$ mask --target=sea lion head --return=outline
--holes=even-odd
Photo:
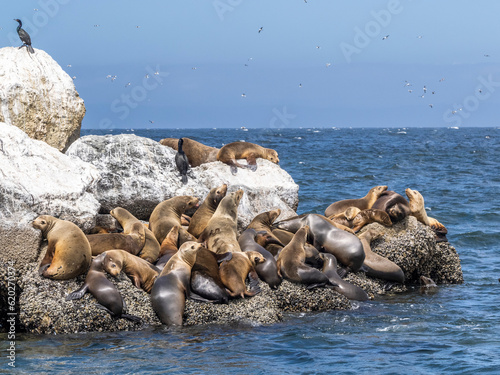
[[[353,220],[358,214],[361,210],[359,208],[355,207],[349,207],[349,208],[345,210],[344,215],[347,220]]]
[[[266,260],[263,255],[258,252],[254,251],[247,251],[249,252],[245,252],[245,253],[251,262],[254,266],[260,263],[262,263]]]
[[[184,261],[192,266],[195,263],[198,250],[202,248],[205,248],[203,244],[201,243],[196,242],[192,241],[187,241],[181,245],[178,252]]]
[[[124,219],[128,219],[132,217],[132,214],[128,211],[125,209],[121,207],[116,207],[110,211],[110,215],[114,217],[117,220],[121,219],[120,218]]]
[[[103,262],[103,269],[104,269],[111,275],[115,277],[118,277],[122,269],[123,265],[122,259],[114,254],[108,253],[109,252],[105,252],[102,254],[106,254],[102,262]]]
[[[423,207],[424,209],[424,199],[420,192],[416,191],[418,190],[413,190],[409,188],[408,187],[405,191],[406,195],[409,199],[410,209],[412,213],[417,212],[419,212]]]
[[[387,190],[388,186],[384,185],[379,185],[381,186],[376,186],[372,188],[369,192],[370,194],[374,194],[378,197],[379,196],[385,191]]]
[[[32,222],[32,226],[37,229],[41,230],[43,234],[46,234],[52,227],[57,219],[55,217],[48,215],[42,215],[38,217]]]
[[[214,205],[218,205],[222,199],[226,196],[227,190],[227,184],[224,184],[216,188],[213,194],[213,201]]]
[[[233,199],[236,205],[239,205],[240,201],[243,196],[244,192],[242,189],[240,189],[232,193]]]
[[[266,159],[276,164],[279,164],[279,159],[278,154],[275,150],[271,149],[266,149]]]

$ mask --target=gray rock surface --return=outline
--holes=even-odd
[[[72,78],[43,50],[35,49],[35,54],[29,54],[25,48],[4,47],[0,49],[0,113],[0,121],[14,125],[26,132],[31,138],[44,141],[59,150],[64,152],[70,144],[80,136],[81,123],[85,113],[84,103],[75,88]]]
[[[236,176],[232,175],[228,166],[220,162],[215,162],[204,164],[191,170],[187,184],[183,185],[175,164],[175,151],[150,139],[126,134],[116,135],[96,136],[92,135],[83,137],[71,145],[65,154],[78,158],[95,166],[100,172],[102,177],[94,187],[92,191],[101,204],[101,214],[107,213],[116,206],[124,207],[141,220],[148,220],[151,213],[159,202],[180,195],[191,195],[203,200],[212,187],[228,184],[229,193],[241,188],[246,192],[239,206],[239,219],[241,227],[247,225],[258,213],[278,208],[282,209],[282,218],[293,216],[298,205],[298,187],[289,174],[278,166],[266,160],[258,159],[258,168],[255,173],[245,169],[239,170]]]
[[[0,244],[0,260],[14,260],[17,265],[34,261],[39,253],[40,231],[35,231],[31,225],[32,220],[43,213],[72,221],[84,230],[92,227],[95,223],[95,217],[100,205],[88,190],[99,177],[97,169],[79,159],[70,158],[44,142],[31,139],[21,130],[14,126],[0,123]]]

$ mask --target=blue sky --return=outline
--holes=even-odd
[[[4,3],[0,19],[0,46],[19,46],[13,18],[20,18],[31,37],[33,46],[47,51],[72,78],[88,110],[82,124],[84,128],[285,127],[374,127],[499,126],[498,109],[500,102],[500,21],[500,1],[429,0],[349,1],[305,0],[113,1],[40,0]]]

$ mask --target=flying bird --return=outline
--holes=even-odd
[[[186,185],[188,181],[187,176],[187,172],[189,168],[189,162],[187,157],[182,148],[183,144],[183,138],[180,138],[178,142],[178,150],[176,155],[175,156],[175,161],[177,168],[180,173],[182,177],[182,183]]]
[[[20,48],[24,47],[25,45],[29,53],[35,53],[35,52],[31,45],[31,40],[29,34],[23,29],[22,28],[22,21],[18,19],[13,19],[19,23],[19,24],[17,28],[17,32],[23,44]]]
[[[382,40],[384,40],[388,39],[389,35],[387,35],[383,37]]]
[[[258,34],[259,32],[260,34],[263,29],[263,27],[259,27],[261,28],[258,30]]]

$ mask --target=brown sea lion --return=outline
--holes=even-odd
[[[398,222],[410,215],[410,207],[408,201],[404,197],[397,193],[393,191],[384,191],[379,197],[376,201],[371,208],[376,209],[382,210],[388,213],[392,223]]]
[[[203,242],[206,241],[208,249],[216,253],[221,254],[228,252],[241,252],[241,250],[237,240],[237,212],[239,203],[243,195],[243,190],[240,189],[227,195],[223,198],[209,222],[207,226],[199,238],[199,242]]]
[[[371,208],[373,209],[362,210],[356,215],[352,221],[352,231],[357,232],[363,227],[371,223],[376,222],[388,227],[392,226],[392,223],[388,213],[384,211]]]
[[[211,189],[209,193],[203,202],[193,215],[189,224],[188,231],[189,233],[198,238],[206,227],[210,219],[213,215],[217,208],[221,200],[226,196],[227,190],[227,183],[222,185]]]
[[[352,300],[365,301],[369,299],[367,293],[362,289],[355,285],[348,282],[344,280],[338,275],[337,270],[337,261],[334,255],[327,253],[321,253],[319,256],[322,258],[323,262],[322,272],[327,276],[332,284],[336,284],[338,285],[333,287],[334,290]]]
[[[154,234],[159,244],[161,244],[166,236],[173,226],[181,226],[181,216],[187,210],[194,207],[198,204],[198,198],[187,196],[177,196],[161,202],[157,205],[151,214],[149,221],[149,228]]]
[[[155,282],[151,291],[151,300],[153,309],[156,313],[163,324],[170,325],[182,325],[185,303],[185,299],[190,293],[190,285],[191,269],[195,263],[198,250],[204,246],[202,244],[193,242],[187,242],[180,247],[178,252],[171,258],[165,266]]]
[[[447,241],[446,235],[448,230],[440,223],[435,219],[427,216],[424,203],[424,199],[420,192],[407,188],[405,192],[408,198],[410,207],[411,215],[416,217],[417,220],[423,224],[431,227],[431,228],[435,233],[437,242],[443,242]]]
[[[383,234],[372,229],[370,229],[359,235],[365,254],[365,259],[363,265],[363,269],[366,273],[369,276],[400,283],[404,283],[405,278],[404,273],[398,265],[386,258],[376,253],[371,250],[371,241]]]
[[[225,260],[230,260],[232,256],[232,253],[228,253],[220,255],[216,254],[209,250],[204,248],[198,250],[195,264],[192,268],[191,275],[191,290],[193,294],[191,298],[195,295],[201,296],[202,298],[211,302],[228,304],[229,295],[220,277],[219,268],[219,263]]]
[[[159,257],[155,265],[160,269],[162,269],[168,261],[178,250],[178,248],[179,226],[174,226],[167,235],[162,243],[160,247]]]
[[[250,297],[256,295],[260,290],[258,287],[258,277],[255,268],[256,265],[265,261],[265,259],[263,255],[255,251],[249,251],[245,252],[237,252],[232,254],[231,260],[222,262],[219,267],[219,271],[222,282],[229,291],[229,295],[233,298],[243,297],[247,296]],[[250,290],[247,290],[245,281],[248,276],[250,279]]]
[[[178,240],[177,246],[178,248],[184,244],[185,242],[192,241],[198,242],[198,239],[188,232],[184,227],[180,227],[179,229]]]
[[[438,288],[436,283],[430,278],[422,275],[419,280],[420,282],[420,288],[419,292],[422,294],[434,294],[438,292]]]
[[[134,322],[139,322],[142,320],[138,317],[133,315],[125,314],[124,311],[126,307],[123,299],[117,288],[106,276],[103,267],[103,263],[106,253],[102,253],[93,259],[83,285],[81,288],[67,296],[65,300],[73,300],[82,298],[86,292],[90,292],[98,302],[96,306],[111,314],[112,317],[119,318],[125,318]]]
[[[157,261],[160,251],[160,245],[156,238],[154,234],[149,228],[145,228],[145,244],[139,255],[142,259],[146,260],[153,264]]]
[[[103,233],[99,234],[92,234],[86,235],[91,247],[92,255],[96,256],[108,250],[117,249],[121,249],[126,251],[134,255],[138,255],[143,247],[138,244],[137,239],[129,235],[125,235],[121,233]]]
[[[266,148],[249,142],[234,142],[227,144],[220,149],[217,155],[217,160],[229,165],[231,168],[232,175],[237,173],[237,167],[243,168],[247,168],[255,172],[257,168],[256,158],[261,158],[266,159],[276,164],[280,163],[279,162],[278,154],[275,150]],[[237,159],[246,159],[248,164],[247,165],[243,165],[237,162]]]
[[[202,164],[216,161],[219,150],[218,148],[210,147],[189,138],[183,137],[184,142],[183,145],[183,150],[188,158],[191,167],[196,167]],[[179,139],[175,138],[166,138],[161,140],[160,139],[160,144],[173,148],[174,150],[178,150],[178,143]]]
[[[41,230],[43,237],[47,239],[48,243],[48,248],[42,261],[39,268],[39,273],[44,277],[57,280],[67,280],[78,276],[84,273],[88,270],[91,263],[92,252],[90,244],[82,230],[73,223],[53,217],[49,215],[41,215],[34,220],[32,224],[34,228]]]
[[[308,288],[312,288],[320,286],[332,285],[328,277],[318,269],[308,266],[305,262],[306,257],[304,247],[308,235],[309,227],[305,226],[297,230],[291,242],[286,245],[279,253],[277,262],[278,270],[283,277],[292,282],[306,284]]]
[[[309,229],[308,241],[314,245],[318,249],[332,254],[345,266],[354,272],[360,269],[363,264],[365,256],[361,242],[356,236],[352,234],[337,228],[324,216],[313,214],[306,214],[297,217],[281,221],[275,224],[277,228],[287,230],[291,232],[295,232],[303,226],[307,225]]]
[[[279,275],[276,261],[273,255],[265,249],[265,244],[269,241],[275,241],[267,232],[263,231],[258,232],[254,229],[248,227],[240,236],[238,240],[241,250],[245,252],[251,251],[255,251],[259,253],[264,257],[265,261],[255,265],[255,269],[260,279],[267,283],[273,290],[281,284],[282,279]]]
[[[160,272],[160,270],[147,261],[141,258],[122,250],[110,250],[103,253],[105,255],[102,266],[103,269],[113,276],[117,278],[122,270],[131,280],[133,284],[138,288],[142,288],[145,292],[150,293],[152,287],[156,279]]]
[[[276,240],[280,240],[272,232],[272,226],[275,221],[281,213],[280,208],[261,213],[254,217],[253,219],[247,227],[247,229],[254,229],[258,232],[259,231],[265,231],[272,236]],[[277,253],[283,246],[279,245],[270,242],[265,248],[275,256]]]
[[[330,205],[325,211],[325,216],[327,217],[338,214],[343,212],[347,209],[351,207],[356,207],[362,210],[372,208],[372,206],[381,194],[386,190],[387,190],[387,186],[374,186],[368,193],[365,197],[358,199],[348,199],[335,202]]]

